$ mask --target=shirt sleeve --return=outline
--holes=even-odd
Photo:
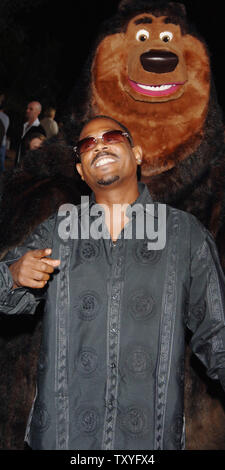
[[[23,287],[13,289],[13,281],[9,267],[12,263],[16,261],[28,251],[36,249],[52,248],[53,231],[55,223],[55,216],[51,216],[49,219],[38,226],[32,234],[20,245],[9,251],[0,263],[0,313],[7,314],[33,314],[35,311],[38,304],[45,296],[46,288],[40,289],[34,289]]]
[[[193,333],[190,345],[193,351],[203,363],[206,367],[208,376],[214,379],[219,379],[225,390],[225,278],[220,263],[216,247],[213,238],[205,228],[203,231],[204,235],[203,239],[194,253],[192,257],[191,268],[191,280],[189,298],[189,305],[187,321],[187,326]]]

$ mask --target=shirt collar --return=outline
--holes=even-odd
[[[130,205],[132,206],[137,203],[142,204],[152,204],[154,203],[152,198],[149,192],[147,185],[143,184],[145,183],[138,182],[139,196],[135,202]]]
[[[138,186],[139,194],[138,198],[128,207],[126,214],[129,218],[134,215],[133,214],[132,212],[130,215],[131,209],[134,205],[137,205],[137,213],[140,206],[144,206],[144,210],[148,212],[149,212],[148,209],[147,205],[154,204],[154,202],[149,192],[148,187],[144,183],[138,182]],[[91,208],[96,202],[94,193],[92,192],[90,197],[89,208]],[[154,218],[158,218],[157,212],[155,215],[154,213]]]
[[[131,208],[134,204],[153,204],[153,200],[149,192],[148,188],[144,183],[138,182],[138,186],[139,194],[138,198],[131,204],[130,203]],[[90,198],[90,207],[94,204],[96,203],[95,196],[93,192],[92,191]]]
[[[24,125],[24,129],[29,128],[33,126],[35,126],[35,127],[40,125],[40,122],[38,118],[36,118],[36,120],[30,125],[27,121]]]

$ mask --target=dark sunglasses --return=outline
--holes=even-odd
[[[132,146],[132,142],[130,137],[128,133],[121,130],[112,130],[105,132],[101,137],[97,138],[91,136],[80,140],[77,144],[73,149],[78,159],[80,159],[82,153],[85,153],[93,149],[99,140],[100,140],[105,144],[115,144],[119,143],[124,142],[128,140],[131,146]]]

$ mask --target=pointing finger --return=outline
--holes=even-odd
[[[42,262],[45,262],[43,263],[50,265],[48,266],[56,267],[60,265],[60,260],[47,258],[42,258]]]

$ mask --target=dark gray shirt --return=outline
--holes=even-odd
[[[57,233],[61,217],[53,216],[38,228],[24,244],[9,253],[6,260],[0,264],[1,302],[1,312],[9,314],[34,313],[37,303],[42,295],[39,291],[22,288],[12,291],[12,280],[7,264],[18,258],[29,249],[52,247],[52,257],[61,259],[60,267],[49,283],[46,293],[44,323],[37,378],[37,391],[27,426],[26,439],[33,449],[131,449],[184,449],[185,432],[184,419],[184,378],[185,326],[193,332],[191,344],[193,350],[204,364],[210,377],[221,381],[225,386],[225,349],[224,278],[213,239],[206,229],[191,215],[167,206],[166,245],[162,250],[148,250],[146,235],[143,240],[120,238],[114,246],[110,239],[74,239],[62,240]],[[153,204],[146,186],[140,184],[140,195],[137,201],[140,205]],[[138,224],[138,213],[136,219],[131,217],[130,224]],[[83,222],[80,216],[79,223],[81,228]]]

